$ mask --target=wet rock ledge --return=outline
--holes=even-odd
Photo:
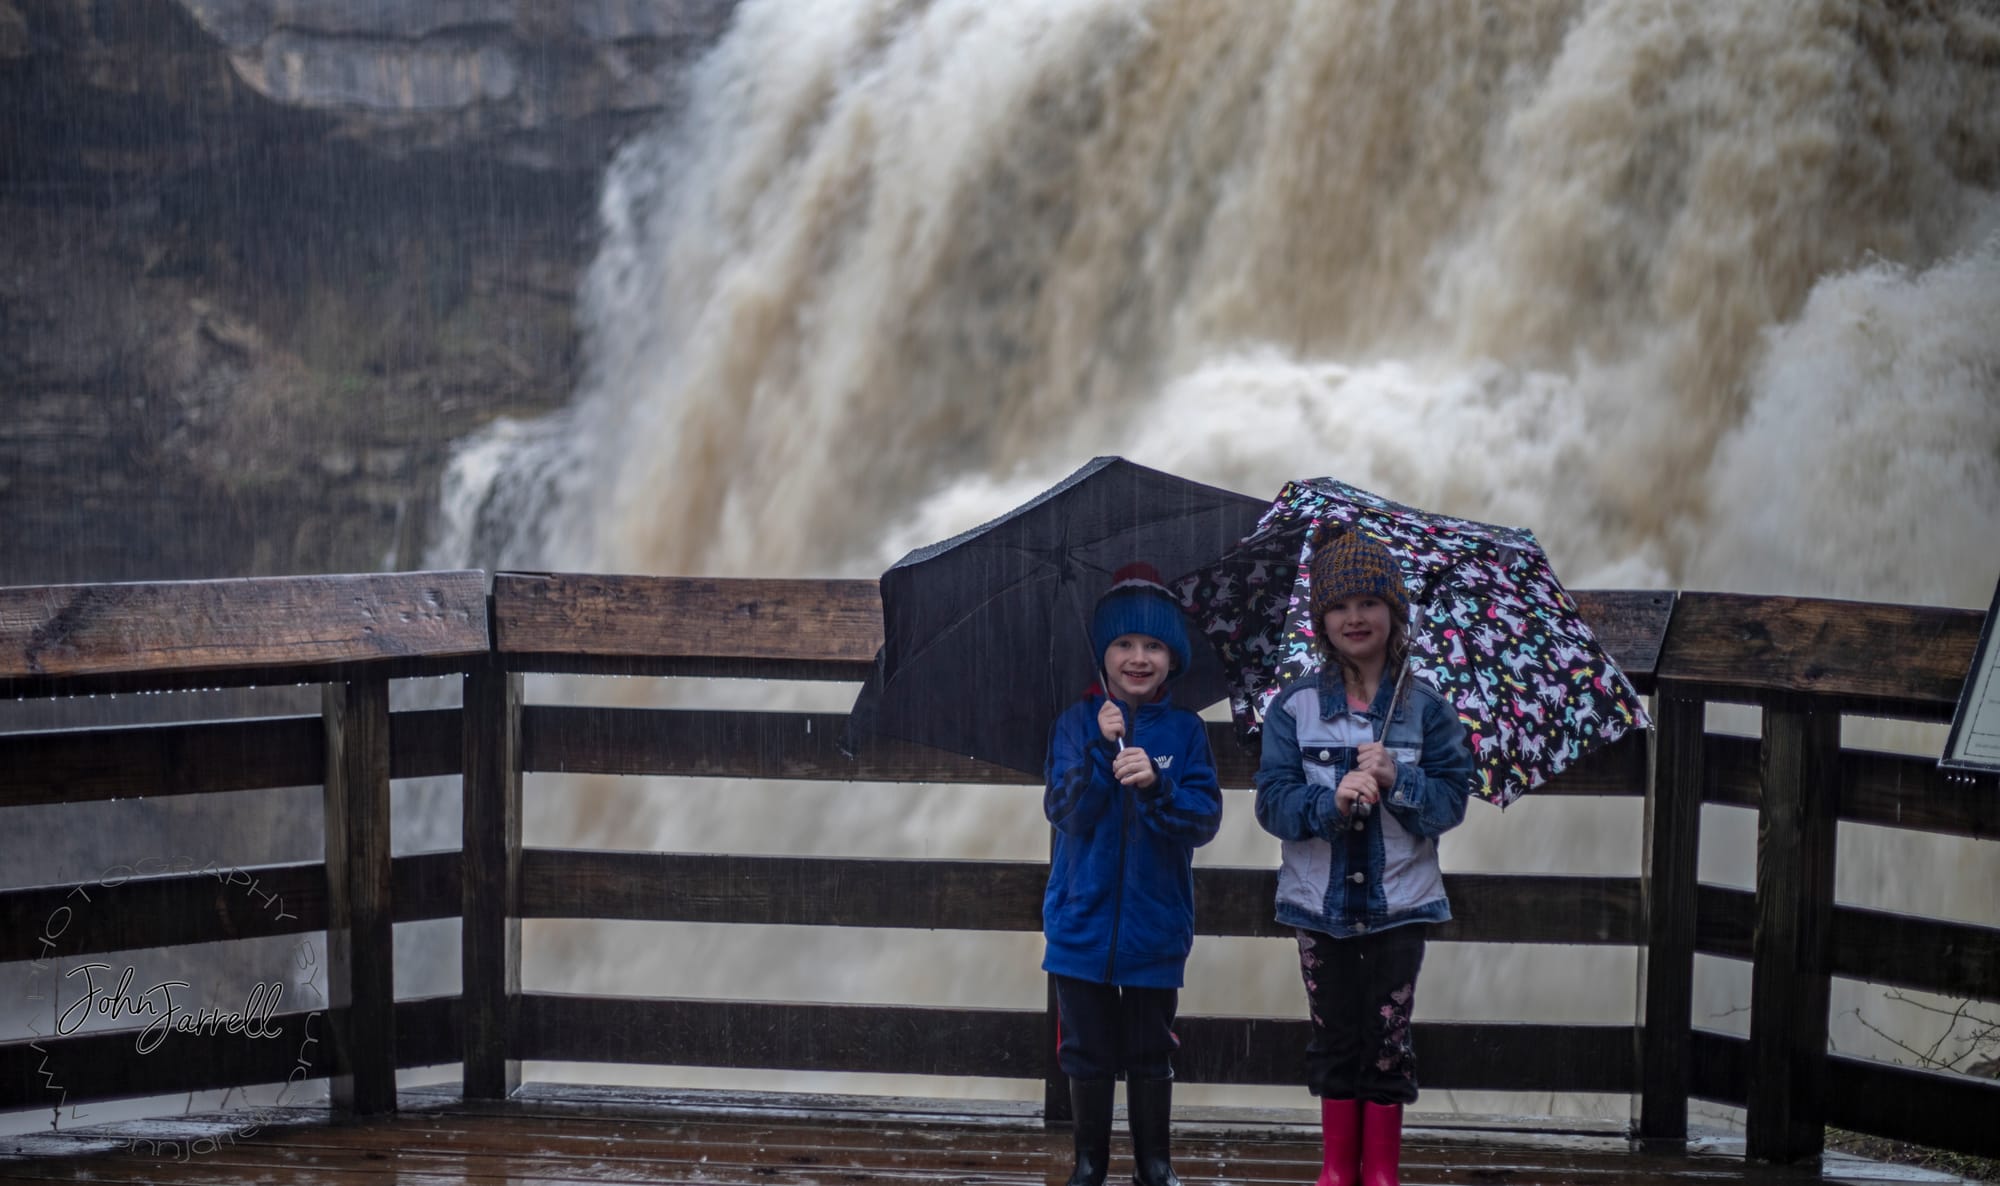
[[[578,344],[572,297],[593,245],[595,201],[602,170],[619,143],[673,112],[689,64],[725,30],[735,0],[0,0],[0,512],[0,584],[405,568],[419,564],[449,441],[501,413],[532,415],[561,404],[574,387]]]

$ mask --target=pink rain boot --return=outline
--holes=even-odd
[[[1401,1104],[1380,1104],[1369,1102],[1362,1105],[1360,1186],[1399,1186],[1399,1173],[1403,1108]]]
[[[1314,1186],[1357,1186],[1360,1170],[1362,1105],[1358,1100],[1321,1098],[1323,1141],[1323,1169]]]

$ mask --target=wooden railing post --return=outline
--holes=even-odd
[[[326,872],[328,883],[327,954],[331,1027],[337,1068],[329,1086],[335,1112],[353,1115],[385,1114],[396,1109],[396,1058],[391,860],[390,734],[388,679],[379,675],[326,685],[322,696],[327,749],[324,797]]]
[[[1643,1147],[1662,1150],[1685,1147],[1691,1078],[1690,1049],[1693,975],[1697,912],[1699,831],[1705,783],[1705,701],[1678,695],[1663,687],[1657,701],[1654,765],[1647,793],[1645,869],[1642,884],[1648,945],[1642,950],[1643,1021],[1640,1056],[1641,1080],[1639,1139]]]
[[[1824,1147],[1824,1086],[1830,992],[1829,943],[1834,903],[1840,714],[1801,699],[1767,701],[1763,713],[1753,974],[1746,1152],[1751,1158],[1778,1163],[1817,1159]]]
[[[462,1024],[464,1096],[469,1099],[504,1099],[520,1085],[520,1061],[510,1056],[512,1025],[520,997],[521,760],[520,749],[522,676],[502,670],[495,659],[477,663],[465,676],[462,714],[463,758]]]

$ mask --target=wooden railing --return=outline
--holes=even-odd
[[[328,930],[327,1041],[299,1050],[223,1034],[183,1042],[172,1057],[133,1059],[130,1033],[42,1036],[0,1045],[0,1109],[331,1077],[335,1109],[365,1114],[393,1108],[396,1069],[461,1062],[468,1096],[494,1098],[517,1086],[523,1059],[1043,1079],[1050,1120],[1066,1119],[1047,1011],[662,999],[522,992],[520,919],[605,919],[1036,932],[1045,867],[1041,862],[764,857],[524,848],[521,777],[536,772],[925,783],[1025,783],[1021,775],[920,747],[884,742],[854,760],[840,754],[841,714],[524,704],[522,675],[535,672],[859,681],[881,639],[880,606],[872,581],[738,581],[501,573],[433,573],[0,591],[0,696],[305,682],[327,685],[320,717],[0,735],[0,807],[324,784],[325,863],[183,871],[0,891],[0,962]],[[2000,1001],[2000,930],[1835,905],[1832,878],[1836,820],[2000,840],[2000,790],[1945,781],[1930,760],[1841,749],[1842,712],[1947,719],[1974,650],[1980,613],[1712,594],[1581,592],[1577,598],[1604,642],[1657,708],[1658,732],[1606,748],[1535,794],[1646,797],[1645,867],[1637,877],[1449,875],[1455,917],[1435,939],[1639,947],[1645,956],[1643,1017],[1634,1025],[1419,1022],[1416,1035],[1427,1088],[1636,1094],[1642,1143],[1684,1142],[1689,1098],[1744,1106],[1752,1155],[1781,1162],[1817,1154],[1825,1125],[1988,1155],[2000,1153],[2000,1084],[1827,1053],[1829,981],[1839,975],[1987,1002]],[[1181,1018],[1177,1074],[1195,1084],[1293,1084],[1304,1021],[1195,1015]],[[387,826],[390,779],[463,774],[463,850],[391,858]],[[462,994],[394,1000],[391,924],[461,917]],[[1272,937],[1273,870],[1201,867],[1195,876],[1201,934]],[[1756,893],[1697,882],[1701,803],[1759,810]],[[1695,953],[1753,961],[1752,1019],[1747,1041],[1692,1026]],[[390,678],[459,675],[464,708],[389,712]],[[1761,705],[1762,740],[1705,732],[1710,701]],[[1219,725],[1213,739],[1225,787],[1248,787],[1253,764]]]

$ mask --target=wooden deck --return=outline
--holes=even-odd
[[[0,1181],[178,1184],[268,1183],[286,1186],[462,1186],[609,1183],[798,1186],[839,1183],[1057,1184],[1069,1170],[1067,1133],[1046,1132],[1030,1104],[532,1085],[505,1103],[464,1102],[445,1090],[405,1092],[396,1117],[330,1126],[319,1109],[300,1108],[245,1137],[243,1118],[179,1117],[82,1131],[0,1138]],[[1957,1178],[1829,1154],[1821,1171],[1745,1163],[1738,1141],[1695,1141],[1686,1155],[1635,1155],[1621,1134],[1584,1122],[1562,1132],[1528,1132],[1491,1122],[1452,1120],[1448,1127],[1412,1127],[1406,1135],[1403,1181],[1411,1186],[1434,1183],[1551,1186],[1795,1183],[1957,1182]],[[1176,1121],[1176,1169],[1188,1184],[1310,1183],[1319,1171],[1317,1134],[1306,1112],[1180,1109]],[[1110,1182],[1130,1182],[1121,1121]]]

